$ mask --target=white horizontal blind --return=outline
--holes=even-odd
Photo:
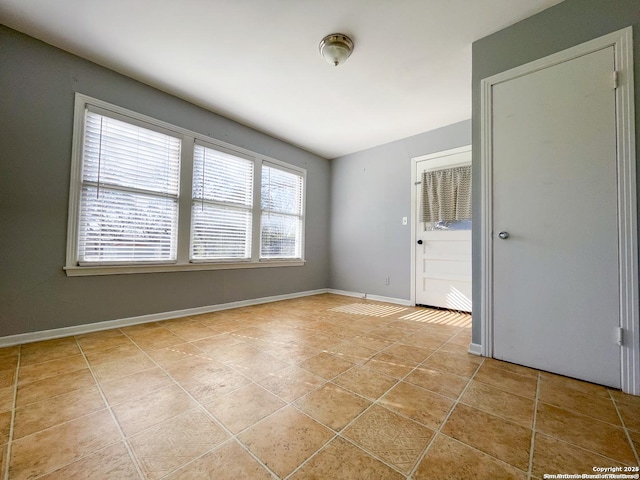
[[[260,258],[266,259],[287,258],[302,258],[303,192],[303,177],[296,173],[279,168],[275,165],[264,162],[262,166],[261,207],[261,235]]]
[[[224,260],[251,260],[251,243],[254,165],[253,161],[200,145],[195,145],[194,154],[192,219],[191,234],[191,261]]]
[[[158,262],[171,262],[176,260],[176,249],[181,139],[86,110],[85,114],[82,181],[78,235],[78,264],[108,264]]]

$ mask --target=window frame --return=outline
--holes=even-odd
[[[189,259],[190,263],[245,263],[252,260],[253,252],[253,220],[255,205],[255,173],[256,163],[254,159],[245,155],[241,155],[237,152],[226,149],[201,141],[196,141],[194,147],[194,159],[195,157],[195,147],[199,146],[205,149],[213,150],[223,154],[232,155],[239,159],[246,160],[252,163],[253,170],[252,175],[252,201],[250,206],[242,206],[229,202],[216,200],[198,199],[194,197],[192,184],[191,199],[191,213],[193,216],[193,207],[196,202],[201,201],[205,204],[218,206],[222,208],[226,207],[232,209],[243,210],[247,210],[250,214],[251,231],[249,237],[250,249],[248,258],[233,258],[203,259],[193,258],[194,234],[194,224],[190,221],[190,232]],[[195,175],[195,166],[192,170],[192,180]]]
[[[266,167],[302,177],[302,193],[300,214],[295,214],[287,212],[280,212],[274,211],[274,215],[279,215],[298,218],[301,222],[301,232],[300,247],[301,257],[304,257],[304,239],[305,217],[305,200],[306,180],[305,176],[300,174],[297,170],[292,169],[287,166],[275,164],[268,161],[264,161],[261,167],[261,176],[266,163]],[[295,257],[262,257],[262,237],[263,221],[265,213],[266,212],[272,213],[272,210],[264,209],[262,207],[262,200],[260,203],[259,222],[260,234],[259,238],[260,244],[258,247],[258,254],[261,261],[295,260]],[[262,178],[260,178],[261,184],[262,186]]]
[[[99,191],[114,192],[114,191],[127,192],[140,197],[153,198],[165,198],[172,199],[175,203],[175,221],[176,233],[175,238],[171,242],[176,247],[172,254],[177,254],[177,234],[179,215],[180,159],[178,158],[177,178],[178,188],[175,194],[142,189],[135,187],[119,186],[108,182],[92,181],[80,177],[80,198],[84,188],[95,185]],[[118,121],[134,127],[138,127],[177,139],[181,142],[181,138],[172,131],[153,125],[132,120],[128,117],[88,104],[82,113],[83,117],[83,140],[88,113]],[[144,264],[168,264],[175,263],[176,259],[168,258],[166,259],[157,259],[141,260],[136,262],[124,260],[120,261],[116,260],[83,261],[78,259],[79,266],[135,265]],[[80,225],[81,199],[78,201],[78,232],[82,231]],[[85,143],[83,142],[81,156],[84,157]],[[182,145],[179,150],[182,151]]]
[[[75,97],[68,219],[65,270],[67,276],[82,276],[162,272],[257,268],[266,267],[305,266],[306,174],[306,169],[229,144],[210,137],[88,96],[77,92]],[[103,111],[105,115],[149,129],[163,131],[181,139],[180,183],[178,201],[177,260],[170,263],[137,263],[98,265],[79,265],[78,260],[79,220],[82,180],[85,112],[87,108]],[[226,260],[204,261],[190,259],[191,241],[191,217],[194,149],[196,142],[200,145],[254,161],[251,260]],[[261,184],[262,162],[268,163],[301,175],[303,180],[302,207],[301,259],[260,259]]]

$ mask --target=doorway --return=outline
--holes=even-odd
[[[412,304],[470,312],[472,307],[471,296],[472,275],[471,270],[471,214],[470,209],[471,147],[467,146],[412,159],[413,196],[412,209]]]
[[[482,219],[482,350],[484,355],[640,394],[640,377],[638,373],[638,312],[636,238],[635,159],[625,142],[634,135],[633,115],[629,116],[631,58],[625,55],[632,39],[629,28],[504,73],[483,81]]]

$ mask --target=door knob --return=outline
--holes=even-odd
[[[416,242],[420,245],[422,245],[423,244],[423,240],[419,240]]]
[[[505,239],[509,238],[509,233],[505,231],[503,231],[498,234],[498,235],[500,239]]]

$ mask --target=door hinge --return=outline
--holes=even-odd
[[[614,71],[613,74],[613,86],[614,90],[618,88],[618,71]]]
[[[618,345],[621,346],[623,345],[624,335],[624,331],[622,327],[617,327],[616,330],[616,340]]]

